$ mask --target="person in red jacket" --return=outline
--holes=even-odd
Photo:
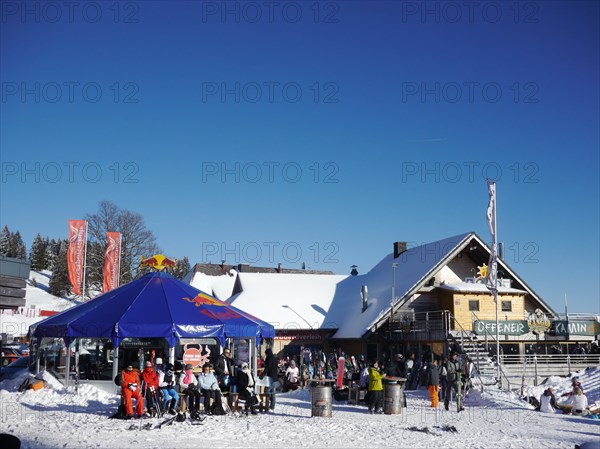
[[[143,413],[143,399],[140,393],[141,382],[139,372],[134,370],[132,364],[129,364],[121,375],[121,379],[122,395],[124,399],[127,419],[133,418],[133,409],[132,398],[135,398],[137,402],[136,407],[136,411],[139,418]]]
[[[157,410],[156,409],[157,404],[159,404],[158,399],[158,374],[154,369],[151,362],[147,361],[145,364],[145,368],[141,376],[143,384],[144,390],[144,394],[147,406],[148,412],[150,416],[154,416]]]

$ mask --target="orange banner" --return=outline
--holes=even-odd
[[[77,295],[82,295],[81,289],[83,281],[84,273],[85,258],[87,222],[84,220],[68,220],[69,231],[68,240],[69,241],[68,256],[67,255],[69,279],[72,287],[72,291]]]
[[[103,292],[105,293],[119,286],[119,272],[120,264],[121,242],[121,234],[117,232],[106,232],[108,245],[106,249],[104,257],[103,276]]]

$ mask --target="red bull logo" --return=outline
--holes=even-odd
[[[205,305],[213,305],[222,307],[226,305],[222,302],[203,293],[199,293],[197,296],[191,299],[186,297],[183,298],[185,301],[193,303],[198,307]]]
[[[168,258],[161,254],[157,254],[145,259],[142,256],[140,264],[142,266],[147,266],[153,268],[158,271],[162,271],[167,267],[172,267],[176,266],[177,262],[176,260],[172,260]]]
[[[222,320],[239,318],[241,315],[233,310],[226,307],[228,305],[221,301],[200,292],[197,296],[191,299],[187,297],[181,298],[188,302],[192,303],[197,307],[207,306],[211,306],[224,307],[223,311],[214,311],[204,308],[199,312],[214,319],[218,319]]]

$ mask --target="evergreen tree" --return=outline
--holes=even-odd
[[[0,255],[4,256],[8,256],[10,251],[11,234],[7,226],[4,226],[4,227],[0,233]]]
[[[176,265],[174,268],[173,272],[173,276],[177,278],[178,279],[183,280],[186,275],[191,271],[191,268],[189,260],[187,256],[184,256],[183,259],[178,260]]]
[[[49,293],[59,297],[67,296],[71,291],[71,287],[68,275],[68,264],[67,260],[68,246],[68,240],[62,240],[60,243],[60,250],[55,262],[51,278],[49,282]]]
[[[19,259],[27,259],[27,253],[26,248],[19,231],[15,231],[17,232],[11,235],[10,253],[9,257],[13,257]]]
[[[88,241],[86,259],[86,293],[90,292],[92,297],[102,292],[103,282],[103,270],[105,247],[106,246],[97,241]]]
[[[44,241],[38,233],[34,239],[31,248],[30,255],[29,255],[31,267],[32,270],[39,271],[46,269],[46,245]]]
[[[60,249],[60,240],[57,242],[54,238],[45,245],[45,250],[46,270],[53,271]]]

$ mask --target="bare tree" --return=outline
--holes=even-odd
[[[88,239],[89,237],[87,260],[88,271],[87,280],[92,290],[100,291],[102,287],[102,271],[105,251],[107,246],[106,232],[121,232],[122,242],[119,284],[127,283],[140,275],[139,264],[141,256],[148,257],[160,251],[153,233],[147,229],[142,216],[129,210],[121,209],[113,203],[108,201],[100,201],[99,210],[96,214],[88,215],[84,217],[88,222]]]

